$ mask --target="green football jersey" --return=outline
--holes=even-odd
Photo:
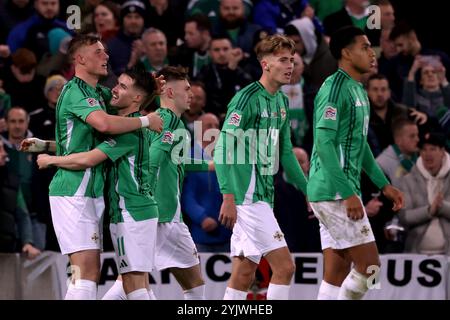
[[[328,172],[321,162],[317,152],[319,136],[317,132],[318,128],[333,130],[335,134],[334,149],[340,162],[340,166],[347,180],[350,187],[354,193],[360,194],[360,176],[362,168],[364,155],[366,151],[370,111],[370,106],[367,94],[362,84],[354,80],[342,69],[338,69],[338,71],[326,79],[315,98],[313,125],[314,145],[312,153],[311,164],[308,187],[308,201],[325,201],[341,199],[343,190],[338,190],[332,172]],[[330,158],[331,156],[323,155]]]
[[[110,90],[98,84],[95,89],[79,78],[75,77],[64,86],[57,103],[56,110],[56,155],[63,156],[74,153],[85,152],[92,150],[101,142],[98,131],[97,133],[93,127],[86,123],[86,119],[91,112],[99,110],[106,110],[105,102],[109,103],[111,96]],[[81,196],[97,198],[103,195],[103,186],[104,182],[103,171],[103,164],[84,170],[75,171],[59,168],[54,176],[50,185],[50,196]]]
[[[182,120],[174,112],[167,108],[159,108],[158,111],[163,121],[163,129],[161,133],[157,133],[153,131],[149,131],[150,137],[150,160],[152,173],[150,179],[151,190],[157,203],[159,211],[159,222],[182,222],[180,199],[185,168],[184,159],[188,154],[190,147],[190,137],[186,128]]]
[[[282,164],[285,169],[291,169],[300,182],[295,185],[305,191],[306,180],[292,152],[288,111],[288,99],[284,93],[278,91],[273,95],[268,92],[258,80],[239,91],[233,98],[229,104],[227,114],[214,153],[214,160],[220,188],[223,194],[234,194],[236,205],[249,204],[262,200],[272,206],[274,193],[273,176],[278,171],[280,159],[285,159],[291,161]]]
[[[97,148],[106,154],[112,162],[107,167],[108,174],[107,183],[108,187],[107,194],[111,223],[116,223],[127,221],[127,217],[123,214],[125,209],[130,214],[134,221],[140,221],[158,217],[158,210],[156,202],[150,194],[149,173],[149,137],[147,128],[142,128],[135,131],[114,136],[101,143]],[[139,111],[127,116],[131,117],[140,117]]]

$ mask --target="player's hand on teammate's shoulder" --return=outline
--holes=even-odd
[[[394,203],[393,210],[397,211],[404,207],[404,196],[403,192],[396,188],[391,185],[387,184],[382,190],[383,194],[390,200]]]
[[[147,114],[147,116],[149,120],[149,129],[156,132],[160,133],[162,131],[163,127],[163,121],[160,116],[158,112],[154,112]]]
[[[45,169],[49,167],[50,165],[50,160],[51,156],[47,154],[39,154],[37,158],[37,162],[39,169]]]

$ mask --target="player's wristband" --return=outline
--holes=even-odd
[[[49,146],[49,142],[36,138],[32,138],[28,139],[30,140],[34,143],[32,144],[31,144],[27,150],[27,152],[41,152],[48,151],[48,149],[47,142]]]
[[[141,116],[143,117],[139,117],[139,118],[141,122],[141,126],[142,128],[149,127],[150,122],[148,117],[146,116]]]

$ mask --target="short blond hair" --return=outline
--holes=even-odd
[[[273,54],[283,49],[289,50],[293,55],[295,52],[295,44],[293,40],[284,35],[279,34],[275,34],[267,37],[260,41],[255,49],[256,54],[259,61],[263,59],[267,55]]]

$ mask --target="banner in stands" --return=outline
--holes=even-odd
[[[448,299],[450,284],[448,278],[450,257],[446,256],[435,256],[400,254],[381,256],[382,267],[379,276],[379,282],[373,281],[377,278],[375,272],[371,279],[371,287],[364,299],[384,299],[388,300],[403,299],[418,299],[423,300]],[[66,293],[68,274],[68,259],[60,254],[52,252],[45,252],[31,262],[19,254],[0,254],[0,269],[1,287],[5,290],[0,290],[0,299],[62,299]],[[290,299],[315,299],[322,279],[322,254],[292,254],[296,267],[290,294]],[[202,270],[206,285],[206,298],[222,300],[231,269],[231,260],[228,254],[212,254],[200,253]],[[151,283],[153,290],[159,299],[183,299],[182,291],[175,279],[168,271],[152,272]],[[99,300],[112,285],[118,275],[113,252],[102,253],[101,259],[102,264],[98,295]],[[257,272],[256,280],[248,295],[248,299],[264,299],[270,277],[270,273],[267,263],[263,260]]]
[[[408,300],[413,299],[427,300],[438,299],[448,299],[447,288],[449,256],[429,256],[419,255],[381,255],[382,266],[379,272],[379,281],[375,281],[377,277],[376,268],[372,269],[373,275],[371,279],[371,288],[366,295],[365,299],[383,300],[402,299]],[[296,270],[293,280],[290,295],[290,299],[315,299],[322,279],[322,254],[292,254],[296,265]],[[200,256],[203,275],[206,283],[206,298],[221,300],[223,296],[231,270],[231,260],[228,254],[213,254],[201,253]],[[156,296],[160,299],[183,299],[182,291],[175,279],[168,271],[152,272],[151,286]],[[111,286],[117,277],[117,269],[114,259],[114,253],[103,253],[102,258],[102,267],[98,295],[100,299]],[[257,272],[256,280],[249,294],[248,298],[264,299],[270,277],[270,273],[267,263],[262,263]]]

